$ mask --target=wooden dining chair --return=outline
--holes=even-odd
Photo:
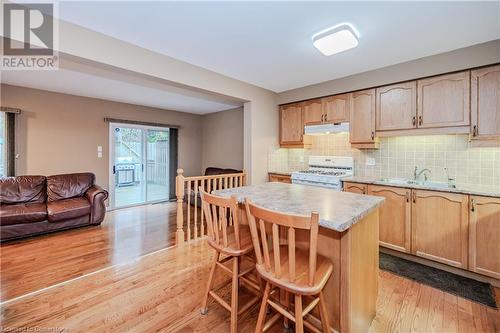
[[[319,213],[312,213],[310,217],[297,216],[279,213],[256,205],[247,199],[245,205],[256,257],[256,265],[257,271],[266,282],[265,289],[259,313],[255,332],[264,332],[283,316],[286,327],[291,319],[295,324],[295,332],[302,333],[305,327],[314,332],[321,332],[316,326],[304,319],[318,304],[321,319],[322,333],[330,332],[329,320],[322,291],[333,270],[332,263],[324,257],[317,254],[318,227]],[[298,248],[296,242],[296,230],[305,230],[308,234],[307,244],[302,244]],[[270,295],[276,287],[285,293],[284,304],[271,298]],[[268,304],[278,312],[265,324],[265,319]],[[294,312],[291,312],[290,295],[294,295]],[[312,300],[307,306],[303,307],[303,297]]]
[[[250,278],[251,273],[255,271],[255,259],[251,256],[253,253],[253,247],[249,227],[244,225],[240,225],[238,217],[237,201],[235,197],[225,198],[209,194],[200,187],[199,192],[201,193],[202,207],[207,221],[208,243],[211,247],[215,249],[215,254],[210,273],[201,309],[201,314],[207,314],[208,310],[207,305],[209,296],[211,296],[226,309],[231,313],[231,323],[230,329],[231,333],[237,333],[237,323],[238,315],[249,309],[253,305],[257,303],[261,296],[260,287],[257,281]],[[225,286],[226,284],[213,288],[215,272],[217,268],[221,268],[223,272],[227,273],[231,275],[231,303],[230,305],[215,292]],[[238,293],[240,284],[245,285],[252,292],[256,295],[245,305],[239,308],[238,301]],[[241,265],[241,260],[244,256],[253,262],[248,268],[242,270]],[[232,261],[231,265],[225,265],[228,261]]]

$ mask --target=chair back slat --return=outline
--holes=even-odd
[[[314,278],[316,270],[317,256],[317,246],[319,217],[318,213],[314,212],[308,217],[285,214],[274,211],[255,205],[248,198],[245,201],[247,216],[250,227],[251,234],[257,261],[257,265],[262,266],[270,274],[279,279],[284,279],[291,282],[295,282],[297,278],[296,265],[296,229],[307,230],[309,234],[309,255],[307,259],[307,283],[312,286],[314,283]],[[283,259],[281,251],[286,251],[288,265],[283,271],[281,264]],[[280,230],[284,230],[283,231],[280,238]],[[271,237],[267,237],[269,232]],[[273,262],[269,259],[273,257]],[[260,239],[259,234],[258,230],[260,230]],[[270,243],[271,247],[267,244]]]
[[[202,201],[202,206],[207,223],[208,235],[211,242],[222,250],[229,247],[233,250],[240,250],[241,246],[239,230],[239,225],[237,213],[237,201],[235,197],[227,198],[221,197],[207,193],[200,186],[199,190]],[[229,233],[229,227],[234,228],[234,244],[230,242],[228,235]],[[230,220],[232,221],[232,225],[228,225]]]
[[[279,232],[279,228],[277,224],[273,224],[272,227],[272,238],[274,257],[274,266],[275,276],[279,278],[281,277],[281,271],[280,250],[280,243]]]
[[[266,230],[264,222],[262,219],[259,219],[259,226],[261,233],[262,246],[264,259],[265,261],[265,266],[267,270],[271,270],[271,266],[269,253],[268,246],[268,238],[266,234]],[[252,237],[253,239],[253,234]]]
[[[295,229],[291,227],[291,228],[288,229],[288,241],[289,261],[289,278],[291,282],[295,281],[295,251]]]

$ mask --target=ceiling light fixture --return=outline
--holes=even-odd
[[[313,45],[324,55],[328,56],[348,50],[357,46],[358,42],[359,34],[352,24],[348,23],[342,23],[329,28],[328,28],[317,33],[312,36]]]

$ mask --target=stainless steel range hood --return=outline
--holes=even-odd
[[[306,135],[316,135],[333,133],[348,132],[349,132],[349,123],[345,122],[343,123],[331,124],[311,125],[305,126],[304,130]]]

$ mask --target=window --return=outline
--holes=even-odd
[[[4,177],[8,175],[6,174],[7,168],[7,162],[6,155],[7,151],[6,146],[6,113],[4,112],[0,112],[0,177]]]
[[[1,107],[0,114],[0,177],[11,176],[15,176],[15,119],[16,115],[20,113],[20,110],[6,107]]]

